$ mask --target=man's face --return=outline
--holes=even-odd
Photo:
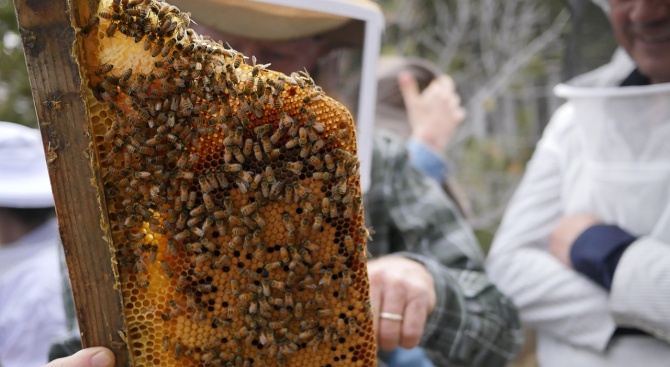
[[[670,0],[610,0],[611,9],[610,18],[618,42],[629,54],[635,62],[640,72],[650,78],[652,83],[659,83],[670,82]]]
[[[271,41],[257,40],[225,33],[204,26],[192,24],[192,27],[200,34],[209,36],[215,40],[222,40],[230,45],[234,49],[249,57],[255,56],[258,63],[263,64],[271,63],[270,69],[281,72],[288,75],[293,72],[306,69],[311,73],[316,69],[317,61],[322,55],[322,42],[316,37],[307,37],[298,39],[282,41]]]

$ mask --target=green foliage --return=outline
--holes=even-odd
[[[0,50],[1,54],[0,59],[0,120],[13,122],[33,127],[37,125],[36,115],[31,93],[20,35],[18,29],[13,2],[9,0],[0,0]]]

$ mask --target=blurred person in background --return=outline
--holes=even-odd
[[[466,218],[470,216],[470,207],[467,199],[458,186],[451,171],[450,164],[446,158],[445,153],[457,130],[466,117],[465,109],[461,105],[461,100],[452,78],[444,73],[434,64],[426,60],[414,57],[382,56],[378,62],[377,71],[378,80],[375,128],[391,131],[406,141],[412,164],[425,174],[438,181]]]
[[[555,112],[528,166],[524,177],[508,208],[489,255],[488,268],[490,277],[519,307],[522,321],[538,331],[537,350],[539,364],[544,367],[563,366],[586,367],[663,366],[670,360],[670,207],[670,55],[670,1],[666,0],[597,0],[607,12],[620,48],[610,63],[556,88],[556,94],[569,100]]]
[[[0,122],[0,364],[4,367],[23,367],[40,366],[47,362],[47,354],[50,342],[58,335],[65,331],[65,317],[61,295],[61,281],[59,269],[58,240],[58,231],[53,199],[41,137],[39,131],[12,123]]]
[[[514,307],[488,280],[483,269],[483,254],[471,229],[436,181],[423,174],[412,164],[405,143],[389,133],[378,133],[367,144],[372,144],[371,187],[364,193],[365,223],[375,231],[367,247],[374,257],[367,263],[378,345],[380,365],[421,367],[436,366],[504,366],[514,355],[520,343],[519,323]],[[342,59],[331,53],[342,48],[356,47],[362,30],[359,23],[348,18],[320,14],[319,21],[314,22],[313,12],[297,9],[273,12],[269,4],[235,0],[171,1],[183,11],[190,12],[196,23],[191,25],[198,33],[225,42],[248,57],[254,56],[257,63],[270,63],[269,68],[288,74],[305,69],[328,94],[337,98],[339,90],[335,86],[345,79],[336,62]],[[409,349],[420,346],[426,351],[414,350],[407,356],[398,346]],[[421,99],[419,93],[412,86],[412,98]],[[371,1],[356,1],[374,7]],[[417,110],[425,107],[420,103],[415,103]]]

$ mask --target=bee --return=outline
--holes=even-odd
[[[240,66],[243,60],[243,55],[238,53],[235,56],[233,67],[236,69]]]
[[[254,142],[253,145],[253,150],[255,158],[257,161],[261,161],[263,158],[263,157],[260,145],[256,142]],[[249,139],[248,140],[249,142]]]
[[[353,285],[353,281],[351,277],[350,271],[348,269],[344,269],[342,272],[342,284],[346,285],[347,286],[351,286]]]
[[[113,20],[113,19],[113,18],[118,18],[118,15],[105,11],[100,11],[98,15],[102,18],[106,20]],[[114,19],[114,20],[119,20],[118,19]]]
[[[176,317],[182,314],[185,310],[185,308],[177,303],[177,302],[173,300],[169,300],[170,314],[171,317]]]
[[[147,288],[149,286],[149,282],[144,278],[144,279],[141,278],[137,280],[135,284],[139,287],[142,288]]]
[[[268,198],[269,196],[270,191],[269,189],[269,185],[267,181],[262,181],[260,184],[263,197]]]
[[[165,351],[169,351],[170,345],[170,340],[171,342],[170,336],[164,336],[162,340],[162,346]]]
[[[285,84],[286,84],[284,80],[280,79],[275,82],[274,81],[275,92],[274,90],[274,95],[277,96],[284,90]]]
[[[220,172],[215,175],[215,176],[220,188],[224,189],[228,187],[229,186],[229,182],[228,181],[225,177],[223,173]]]
[[[346,218],[351,218],[351,217],[353,214],[353,205],[349,204],[347,204],[343,213],[343,217]]]
[[[232,160],[232,150],[230,147],[226,146],[224,149],[224,156],[223,154],[224,159],[224,163],[229,164]]]
[[[176,39],[172,38],[164,45],[161,51],[161,56],[163,57],[167,57],[171,49],[175,46],[176,42]]]
[[[333,276],[333,272],[331,269],[327,269],[319,282],[319,284],[323,286],[324,287],[329,288],[331,285],[332,278]]]
[[[299,140],[299,144],[302,148],[303,145],[304,147],[307,142],[307,131],[305,127],[300,127],[298,132]]]
[[[302,201],[300,205],[305,213],[309,213],[313,211],[313,205],[308,201]]]
[[[233,147],[232,152],[235,158],[239,163],[243,163],[245,162],[245,158],[240,149],[241,148],[235,147]]]
[[[182,356],[183,352],[183,346],[181,342],[177,341],[175,344],[174,351],[174,357],[175,359],[179,359]]]
[[[320,272],[326,266],[320,261],[316,263],[311,267],[310,272],[314,274]]]
[[[245,187],[248,187],[250,184],[252,180],[252,178],[251,174],[246,171],[241,171],[238,173],[238,177]]]
[[[285,147],[288,149],[291,149],[297,146],[298,146],[299,138],[296,137],[289,140],[285,143]]]
[[[180,108],[178,112],[182,115],[185,116],[189,116],[192,114],[194,107],[187,93],[183,93],[181,96]]]
[[[161,267],[163,270],[167,275],[170,278],[174,277],[174,273],[172,269],[168,263],[164,261],[161,261]]]
[[[216,220],[215,223],[217,230],[220,236],[222,236],[226,235],[226,228],[222,220]]]
[[[200,243],[196,242],[192,242],[194,243],[190,243],[185,246],[187,251],[189,252],[198,253],[202,253],[203,249],[203,247]]]
[[[326,164],[326,166],[329,171],[333,171],[335,168],[335,164],[333,159],[331,155],[329,154],[325,154],[324,157],[323,157]]]
[[[199,205],[199,206],[191,210],[189,214],[193,217],[197,217],[205,213],[206,211],[207,210],[205,205]]]
[[[219,188],[219,184],[217,179],[214,174],[210,172],[206,174],[206,180],[210,187],[210,190],[218,189]]]
[[[169,253],[173,256],[176,256],[177,254],[176,246],[174,242],[174,241],[169,240],[167,244],[167,249]]]
[[[185,171],[179,171],[176,176],[177,179],[184,179],[189,180],[193,179],[195,175],[194,174],[193,172]]]
[[[284,213],[283,215],[282,213],[282,220],[285,227],[288,232],[291,233],[295,232],[295,227],[293,226],[291,218],[289,214],[288,213]]]
[[[86,26],[82,28],[82,32],[85,34],[91,33],[90,32],[91,30],[99,25],[101,19],[96,16],[93,17],[89,18],[89,19]]]
[[[224,168],[223,166],[225,172],[237,172],[241,171],[242,167],[242,165],[240,164],[224,164]]]
[[[344,239],[344,243],[346,251],[351,254],[354,250],[354,245],[352,237],[348,235],[345,235]]]
[[[283,263],[285,263],[285,264],[290,262],[290,258],[287,250],[285,247],[281,247],[280,250],[280,257]]]
[[[272,309],[271,305],[269,303],[266,298],[262,298],[259,300],[259,304],[262,312],[270,312]]]
[[[198,291],[202,293],[211,293],[213,289],[213,286],[210,284],[199,284],[197,287]],[[211,254],[210,255],[211,257]]]
[[[157,57],[161,52],[164,45],[164,42],[162,38],[160,38],[158,42],[156,44],[152,45],[151,52],[151,56],[153,57]]]
[[[300,185],[301,184],[297,181],[292,182],[292,186],[295,191],[296,195],[302,199],[304,199],[307,195],[309,191],[310,190]]]
[[[305,217],[303,217],[300,222],[300,234],[302,235],[306,235],[308,234],[309,226],[309,218]]]
[[[200,254],[196,256],[196,264],[200,264],[206,261],[211,260],[212,256],[212,254],[208,252],[206,253]]]
[[[176,223],[176,227],[181,230],[184,229],[185,226],[187,221],[187,217],[186,214],[182,213],[181,213]]]
[[[149,256],[149,260],[151,264],[155,263],[157,255],[158,246],[156,245],[152,245],[150,251]]]
[[[339,335],[344,335],[347,333],[346,330],[345,320],[341,318],[340,317],[337,321],[337,331]]]
[[[143,233],[130,233],[126,235],[126,238],[130,240],[140,240],[145,238],[147,234]]]
[[[320,139],[318,139],[318,135],[316,131],[312,129],[309,129],[308,131],[308,135],[309,141],[313,143]]]
[[[175,235],[174,238],[177,241],[181,241],[185,239],[189,236],[190,236],[190,232],[189,230],[185,230]]]
[[[297,175],[299,175],[302,173],[303,165],[301,162],[286,162],[286,168],[291,171]]]
[[[273,169],[270,166],[266,166],[265,171],[265,176],[269,184],[270,183],[274,183],[275,181],[275,173]]]
[[[237,280],[233,279],[230,281],[230,285],[231,293],[235,296],[239,296],[240,292],[239,291],[239,284]]]
[[[261,142],[263,150],[266,154],[269,154],[272,150],[272,144],[270,140],[267,136],[265,136],[265,135],[261,137]]]
[[[263,295],[266,297],[270,297],[271,295],[271,290],[268,281],[264,279],[261,283],[261,287]]]
[[[213,352],[206,352],[201,355],[201,362],[202,360],[205,364],[206,365],[211,365],[213,360],[215,356]]]
[[[335,328],[331,326],[329,326],[324,329],[323,340],[326,342],[331,342],[333,338],[337,339],[337,335],[334,334],[335,330]]]
[[[278,181],[274,181],[270,189],[270,197],[273,198],[278,197],[281,192],[283,188],[283,183],[282,183]]]
[[[281,261],[277,261],[275,262],[267,263],[264,267],[265,270],[269,272],[276,269],[280,268],[283,265]]]

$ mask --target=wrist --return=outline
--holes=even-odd
[[[440,138],[439,135],[434,132],[428,131],[413,131],[410,138],[411,139],[424,145],[432,150],[436,153],[442,153],[446,147],[446,140]]]
[[[576,270],[589,278],[604,288],[608,290],[610,289],[616,268],[623,253],[637,238],[615,225],[610,225],[599,224],[590,227],[581,233],[574,242],[569,255]]]

